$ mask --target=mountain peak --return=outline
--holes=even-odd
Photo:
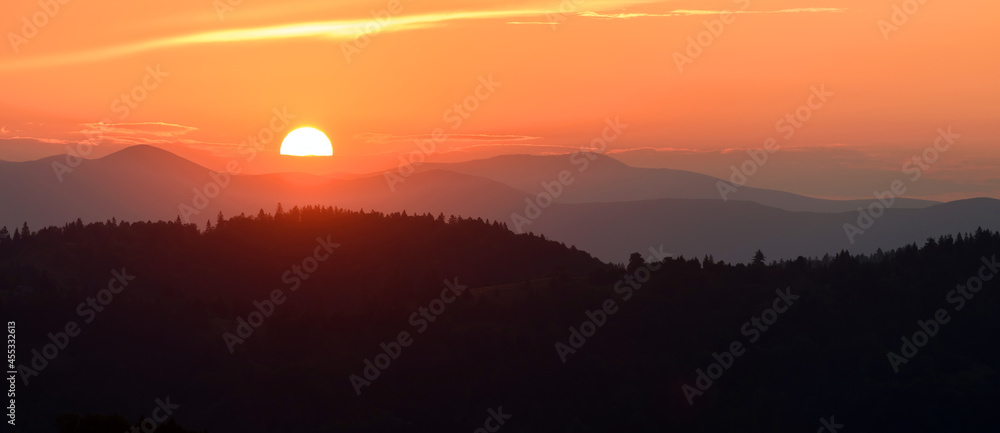
[[[120,164],[158,171],[163,170],[168,172],[180,170],[187,173],[194,172],[207,173],[209,169],[163,148],[149,145],[133,145],[104,156],[95,160],[101,164],[122,165]]]
[[[139,144],[126,147],[98,159],[132,158],[152,158],[150,157],[161,158],[166,157],[181,158],[181,157],[167,150],[155,146],[143,144]]]

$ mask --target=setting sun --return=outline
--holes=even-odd
[[[295,130],[288,134],[282,143],[280,150],[280,154],[294,156],[332,156],[333,152],[331,142],[323,132],[311,127],[303,127]]]

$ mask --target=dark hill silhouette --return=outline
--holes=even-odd
[[[0,308],[18,323],[19,362],[31,362],[32,353],[72,319],[83,328],[18,395],[19,422],[31,427],[18,431],[53,431],[75,413],[102,413],[88,418],[124,432],[121,415],[147,414],[154,399],[168,394],[180,407],[173,416],[184,427],[216,433],[284,431],[440,432],[479,429],[489,408],[513,415],[503,428],[528,432],[651,431],[813,431],[829,416],[855,431],[972,432],[999,424],[1000,353],[991,337],[1000,331],[995,315],[1000,304],[995,277],[957,311],[948,293],[978,274],[988,278],[1000,245],[1000,234],[986,231],[943,237],[864,257],[841,252],[824,258],[733,265],[707,258],[654,258],[637,253],[626,267],[601,264],[586,254],[538,237],[512,234],[500,224],[472,219],[285,207],[282,213],[224,219],[207,232],[176,222],[70,224],[0,241]],[[222,337],[276,288],[285,288],[281,274],[314,254],[318,236],[342,243],[230,354]],[[359,397],[349,380],[402,331],[409,331],[414,342],[398,352]],[[887,357],[941,308],[952,316],[895,372]],[[89,323],[83,323],[78,304],[106,287],[114,269],[136,277]],[[444,308],[422,334],[407,318],[443,295],[444,279],[454,280],[470,289]],[[736,340],[745,346],[690,405],[683,391]],[[609,300],[616,301],[615,313],[605,315],[563,363],[554,346],[572,341],[573,332]],[[776,289],[796,297],[753,342],[742,329],[776,305]],[[621,288],[638,284],[627,300]]]
[[[35,408],[18,419],[28,425],[46,425],[45,420],[82,408],[105,413],[142,413],[153,400],[136,399],[124,381],[110,388],[109,377],[138,374],[142,389],[161,388],[183,404],[177,418],[185,425],[208,425],[211,431],[259,431],[259,426],[274,419],[271,414],[300,412],[308,406],[257,411],[239,402],[251,394],[239,384],[249,378],[230,375],[229,370],[253,374],[254,366],[282,364],[283,355],[258,344],[268,341],[283,345],[285,326],[329,321],[331,333],[350,340],[381,326],[412,330],[408,317],[442,295],[446,280],[469,287],[470,293],[460,294],[448,310],[473,302],[471,288],[585,276],[608,268],[590,255],[535,236],[513,234],[499,223],[457,217],[349,212],[330,208],[292,208],[279,213],[225,219],[203,234],[195,226],[174,222],[70,223],[60,228],[50,227],[18,239],[0,239],[0,304],[5,312],[18,310],[15,319],[24,324],[25,348],[33,347],[29,335],[56,321],[80,320],[76,303],[107,285],[112,272],[125,269],[136,281],[85,332],[94,336],[87,351],[66,352],[30,384],[19,404]],[[253,311],[254,301],[267,300],[274,289],[283,289],[289,300],[274,313],[285,323],[263,329],[231,356],[220,333],[237,328],[236,319]],[[306,268],[303,261],[329,242],[340,244],[292,291],[284,278],[294,265]],[[322,358],[332,356],[331,335],[300,336],[319,345],[303,366],[309,371],[320,367]],[[291,400],[269,379],[264,379],[258,392],[275,392],[284,402]],[[145,366],[177,363],[158,376],[146,376]],[[358,345],[356,354],[342,352],[325,362],[345,362],[368,349]],[[325,373],[315,378],[326,388],[340,385]],[[55,404],[48,390],[56,390],[69,405]],[[23,296],[13,294],[16,287],[31,287],[37,290]],[[206,388],[216,395],[209,400],[198,397]],[[30,349],[25,349],[24,362],[30,361]],[[121,343],[138,345],[121,351]],[[181,382],[173,374],[191,375]],[[452,320],[446,310],[440,321]],[[207,424],[225,418],[230,421]]]

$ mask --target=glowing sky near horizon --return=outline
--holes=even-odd
[[[0,160],[28,160],[65,152],[103,119],[108,124],[93,157],[134,144],[153,144],[215,169],[238,157],[239,144],[279,125],[246,172],[286,171],[290,168],[277,154],[283,136],[297,126],[312,125],[325,132],[336,145],[338,155],[326,165],[306,168],[314,172],[374,172],[398,165],[400,156],[418,149],[413,140],[428,139],[439,129],[450,135],[427,160],[457,161],[514,153],[568,153],[599,137],[607,119],[616,117],[629,126],[607,151],[637,165],[689,169],[722,177],[752,149],[775,137],[783,148],[750,184],[828,197],[855,197],[883,187],[905,161],[932,145],[938,128],[953,127],[963,138],[928,171],[926,185],[913,191],[928,197],[999,196],[1000,118],[1000,58],[997,54],[999,3],[973,0],[927,1],[911,14],[893,10],[904,1],[819,0],[467,1],[380,0],[243,2],[230,8],[224,0],[183,0],[162,3],[71,0],[48,13],[35,1],[0,3],[0,96]],[[808,102],[813,86],[823,86],[834,94],[787,139],[776,123]],[[737,12],[718,27],[724,10]],[[678,54],[691,60],[678,69]],[[849,177],[843,189],[830,184]]]

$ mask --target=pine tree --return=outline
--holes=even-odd
[[[640,268],[646,266],[646,262],[642,255],[638,252],[633,252],[629,258],[629,262],[626,268],[627,272],[631,273]]]

